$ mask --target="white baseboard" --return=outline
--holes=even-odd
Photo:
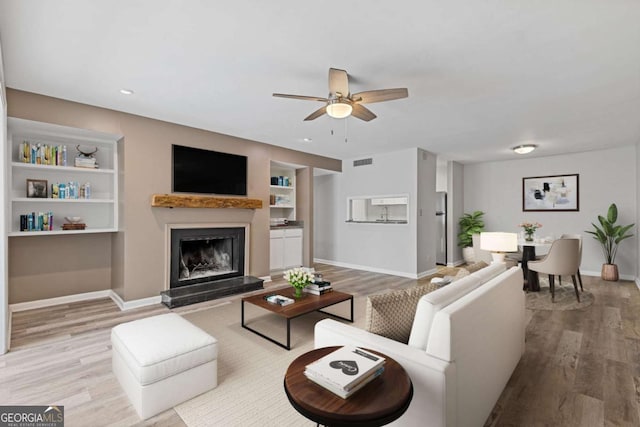
[[[433,268],[433,269],[423,272],[419,273],[417,276],[418,279],[437,273],[438,269],[439,268]]]
[[[598,271],[586,271],[580,270],[580,274],[586,276],[600,277],[602,272]],[[632,275],[619,275],[620,280],[632,281],[637,282],[638,278]]]
[[[109,295],[114,302],[117,304],[121,311],[124,311],[132,309],[161,303],[161,295],[128,301],[124,301],[117,293],[111,290]]]
[[[53,306],[57,305],[103,298],[111,297],[112,290],[104,290],[70,295],[26,302],[20,303],[10,304],[9,307],[10,312],[16,312]]]
[[[447,265],[449,267],[457,267],[466,263],[465,262],[464,260],[459,260],[452,262],[448,262]]]
[[[391,275],[413,279],[418,279],[418,274],[396,271],[361,265],[346,263],[341,262],[337,261],[314,258],[314,262],[335,266],[340,267],[373,272],[378,273]]]
[[[117,293],[110,289],[78,294],[69,295],[20,303],[9,304],[9,312],[17,312],[65,304],[104,298],[111,298],[122,311],[129,310],[135,308],[161,303],[161,297],[157,296],[129,301],[123,301]]]
[[[266,283],[268,283],[272,281],[272,279],[270,275],[268,276],[259,277],[259,279],[263,280]]]
[[[636,278],[635,281],[635,283],[639,290],[640,290],[640,278]]]

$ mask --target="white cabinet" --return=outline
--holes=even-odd
[[[303,252],[303,246],[302,242],[303,236],[303,230],[299,228],[287,228],[289,229],[270,230],[270,270],[279,270],[293,267],[302,266]]]
[[[372,198],[371,200],[371,204],[374,205],[405,205],[409,202],[407,197],[388,197],[386,198]]]
[[[7,181],[7,189],[10,202],[6,210],[8,236],[20,236],[112,232],[117,231],[118,227],[117,193],[118,189],[118,173],[117,150],[121,136],[14,118],[8,118],[8,132],[7,157],[10,172]],[[53,214],[53,225],[51,231],[20,231],[20,215],[49,213]],[[89,198],[52,198],[51,185],[69,183],[90,184],[91,192]],[[94,155],[99,168],[74,167],[74,159],[78,153],[77,148],[85,152],[97,149]],[[25,162],[21,150],[26,142],[43,150],[40,162]],[[51,158],[51,151],[44,150],[44,147],[66,147],[67,166],[57,166]],[[85,230],[61,230],[66,216],[71,217],[80,217],[86,225]],[[34,194],[27,194],[28,180],[36,180],[41,187],[46,189],[46,197],[27,197]]]

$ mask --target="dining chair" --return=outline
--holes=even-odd
[[[529,261],[528,268],[539,273],[548,274],[550,289],[552,296],[552,302],[555,302],[555,276],[570,275],[574,284],[575,294],[579,303],[580,299],[576,278],[577,271],[580,263],[580,243],[579,239],[558,239],[553,242],[547,255],[541,261]]]
[[[563,239],[578,239],[579,241],[579,252],[580,264],[578,265],[581,265],[582,255],[582,236],[579,234],[562,234],[560,238]],[[584,291],[582,282],[581,275],[579,268],[578,267],[577,273],[578,283],[579,281],[581,291]],[[562,285],[562,279],[560,275],[559,278],[559,285]]]

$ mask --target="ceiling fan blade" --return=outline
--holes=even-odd
[[[329,86],[330,94],[334,95],[338,93],[342,95],[342,97],[349,97],[349,91],[348,76],[346,71],[338,69],[330,68],[329,71]]]
[[[326,106],[324,106],[319,109],[315,111],[304,119],[304,121],[308,121],[313,120],[325,114],[326,112]]]
[[[365,107],[359,104],[354,104],[352,105],[353,109],[351,115],[357,118],[367,122],[372,120],[376,118],[377,117],[375,114]]]
[[[375,90],[360,92],[355,94],[351,97],[354,102],[367,103],[371,103],[380,102],[404,98],[408,97],[408,92],[407,88],[396,88],[392,89]]]
[[[326,98],[310,96],[292,95],[287,94],[273,93],[274,98],[275,97],[279,97],[293,99],[306,100],[324,102],[328,102],[328,99]]]

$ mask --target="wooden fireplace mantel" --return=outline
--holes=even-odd
[[[225,208],[248,209],[258,209],[262,208],[263,202],[259,199],[238,198],[230,197],[218,197],[190,195],[162,194],[152,194],[151,207],[178,208]]]

